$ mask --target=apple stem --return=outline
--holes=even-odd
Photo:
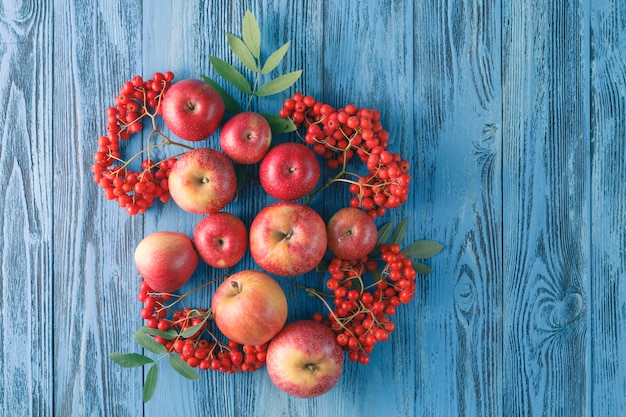
[[[298,285],[297,288],[305,290],[309,296],[314,296],[328,298],[335,298],[335,295],[333,294],[322,292],[310,287],[307,287],[302,285]]]
[[[317,370],[317,366],[315,364],[311,363],[307,363],[305,366],[311,373],[315,373]]]
[[[341,241],[352,236],[352,232],[353,231],[349,230],[344,233],[344,234],[340,236],[338,240]]]
[[[233,281],[232,280],[231,285],[237,292],[237,294],[241,293],[241,289],[237,281]]]

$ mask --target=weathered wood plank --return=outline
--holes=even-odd
[[[55,70],[54,133],[54,210],[56,214],[54,224],[55,313],[54,318],[54,407],[56,415],[101,415],[134,416],[142,414],[141,391],[142,371],[122,369],[107,358],[110,351],[135,352],[139,350],[133,339],[130,329],[141,324],[136,302],[137,286],[137,273],[132,262],[134,243],[141,234],[141,219],[131,218],[114,203],[104,200],[101,191],[92,181],[91,165],[99,136],[106,134],[106,108],[111,105],[122,84],[141,69],[141,5],[137,1],[95,3],[80,1],[54,3],[54,56]],[[139,142],[135,145],[130,143],[124,151],[129,155],[141,146]]]
[[[582,416],[588,414],[588,331],[586,318],[589,298],[589,211],[588,69],[585,59],[588,49],[587,9],[584,2],[528,2],[508,1],[503,4],[503,76],[504,186],[504,281],[503,302],[505,350],[504,355],[505,385],[503,393],[504,415],[529,416]]]
[[[415,80],[414,109],[417,170],[415,193],[416,218],[426,238],[438,240],[446,245],[444,252],[431,262],[436,273],[422,282],[422,296],[415,305],[420,326],[415,340],[418,356],[415,370],[419,407],[415,415],[502,415],[502,280],[502,233],[501,155],[502,147],[500,49],[500,2],[487,1],[449,2],[431,1],[416,4],[414,56]]]
[[[25,7],[8,3],[3,5],[0,15],[0,110],[0,242],[0,336],[2,343],[0,350],[0,366],[3,375],[0,379],[0,413],[13,416],[52,415],[53,395],[52,388],[53,374],[49,364],[52,360],[53,327],[52,320],[53,247],[52,226],[53,213],[51,180],[53,167],[50,157],[52,146],[52,79],[51,75],[52,61],[51,37],[52,9],[49,5],[41,4]]]
[[[626,308],[626,257],[624,253],[626,242],[626,174],[625,150],[626,142],[626,99],[624,95],[626,83],[626,8],[623,2],[617,1],[591,2],[591,45],[590,58],[591,80],[591,208],[591,284],[589,333],[591,349],[591,368],[589,378],[592,388],[590,401],[594,416],[620,416],[626,414],[626,348],[623,343],[626,338],[625,312]]]

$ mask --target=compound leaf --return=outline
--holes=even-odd
[[[408,227],[408,218],[404,218],[396,227],[393,232],[390,239],[390,244],[400,244],[404,238],[406,234]]]
[[[302,70],[298,70],[283,75],[269,81],[261,85],[256,93],[257,96],[261,97],[276,94],[285,90],[292,86],[299,78],[302,74]]]
[[[152,336],[158,336],[162,337],[167,340],[170,340],[177,336],[178,333],[173,329],[169,329],[165,331],[163,331],[146,326],[142,326],[138,331],[140,331]]]
[[[290,46],[291,41],[289,41],[275,51],[268,57],[263,66],[261,70],[261,74],[267,74],[277,67],[280,62],[281,62]]]
[[[169,359],[171,367],[178,373],[187,379],[192,380],[198,380],[200,377],[196,370],[195,370],[181,358],[176,354],[170,354]]]
[[[389,222],[384,224],[379,228],[378,232],[378,236],[376,244],[374,248],[370,254],[372,256],[378,254],[380,250],[380,245],[386,244],[392,232],[393,228],[393,222]]]
[[[126,368],[130,368],[139,367],[154,362],[153,359],[141,354],[135,353],[126,353],[128,354],[113,352],[108,355],[115,363],[121,366]]]
[[[236,88],[246,94],[252,94],[252,89],[249,82],[243,75],[242,73],[229,63],[219,58],[214,56],[210,56],[209,61],[216,71],[222,77]]]
[[[402,253],[408,258],[421,259],[426,259],[430,258],[434,256],[442,250],[444,246],[440,243],[435,241],[429,240],[420,240],[413,243],[402,249]]]
[[[424,275],[429,274],[433,272],[433,269],[428,266],[428,265],[418,262],[412,262],[413,269],[414,269],[417,274],[422,274]]]
[[[138,344],[147,350],[155,354],[162,354],[167,353],[166,347],[152,338],[151,336],[140,329],[134,333],[134,338]]]
[[[315,271],[321,273],[327,272],[326,271],[330,263],[330,260],[326,259],[322,259],[316,266]]]
[[[144,384],[143,391],[143,395],[142,395],[144,403],[148,402],[152,397],[155,391],[158,378],[158,368],[157,363],[154,363],[147,372],[146,377]]]
[[[250,51],[252,55],[258,59],[260,56],[260,29],[258,23],[252,13],[248,9],[244,15],[242,27],[242,35],[243,41],[247,47]]]
[[[192,336],[202,329],[202,328],[205,324],[204,320],[203,322],[189,327],[184,330],[180,333],[180,337],[184,338],[188,338]]]
[[[228,44],[230,48],[242,63],[247,68],[254,72],[258,72],[258,66],[256,61],[254,57],[248,48],[243,41],[239,38],[229,33],[226,34]]]
[[[226,111],[232,115],[242,112],[242,109],[239,103],[225,90],[217,83],[213,80],[207,76],[201,75],[202,79],[207,83],[213,87],[220,95],[224,103]]]
[[[267,120],[269,124],[271,129],[272,135],[277,135],[281,133],[286,133],[295,131],[296,127],[292,120],[283,118],[277,115],[271,114],[267,114],[263,113],[262,116]]]

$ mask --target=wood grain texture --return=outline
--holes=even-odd
[[[590,408],[598,415],[626,416],[626,349],[623,342],[626,338],[626,328],[624,321],[626,314],[626,292],[623,285],[626,280],[626,229],[624,225],[626,214],[626,128],[626,100],[623,87],[626,83],[626,62],[624,54],[626,47],[626,8],[623,2],[608,2],[592,3],[591,14],[591,143],[591,215],[593,220],[591,231],[591,282],[589,331],[592,367],[589,380],[592,387],[590,398]]]
[[[53,401],[53,372],[49,365],[53,339],[52,325],[41,317],[50,317],[52,312],[53,266],[53,195],[51,186],[52,160],[40,156],[52,154],[52,96],[47,93],[52,87],[52,59],[51,40],[52,8],[42,5],[22,5],[9,2],[3,5],[0,19],[0,179],[0,320],[2,346],[0,353],[0,366],[3,371],[0,380],[0,410],[12,416],[49,415]]]
[[[414,101],[416,171],[414,201],[419,226],[425,237],[439,240],[446,245],[444,256],[433,260],[434,275],[423,281],[423,299],[416,305],[419,330],[413,343],[420,348],[416,366],[418,401],[415,413],[448,416],[502,415],[502,373],[502,301],[501,260],[502,234],[501,157],[501,111],[499,3],[488,1],[464,2],[430,1],[416,5],[414,55],[415,80]]]
[[[142,233],[142,219],[128,217],[117,205],[107,202],[92,181],[91,164],[98,137],[106,133],[106,109],[118,93],[122,82],[141,72],[142,52],[135,41],[141,38],[141,5],[133,2],[92,4],[81,1],[54,3],[54,73],[55,77],[54,122],[54,228],[54,292],[47,295],[54,301],[54,348],[50,360],[54,373],[54,415],[101,415],[134,416],[141,414],[141,369],[126,370],[123,374],[107,355],[114,351],[138,351],[130,330],[141,326],[136,298],[138,278],[132,260],[134,247]],[[130,154],[142,146],[138,141],[126,150]]]
[[[0,0],[0,368],[0,416],[20,416],[487,416],[614,417],[626,415],[626,254],[626,100],[626,7],[621,0],[550,2],[531,0],[388,0],[360,2],[241,0],[127,0],[16,2]],[[420,278],[415,302],[399,309],[390,341],[377,345],[368,367],[347,363],[339,384],[328,394],[308,401],[291,398],[274,387],[265,371],[239,375],[202,372],[200,381],[184,381],[163,360],[154,399],[144,405],[141,399],[146,369],[121,369],[108,358],[110,352],[142,352],[131,336],[141,324],[133,249],[144,236],[159,229],[191,233],[202,216],[183,213],[172,202],[156,206],[143,216],[129,217],[92,184],[90,166],[97,138],[105,132],[106,112],[122,83],[133,75],[172,70],[178,79],[207,75],[226,86],[209,64],[209,54],[236,64],[223,32],[239,35],[245,10],[249,8],[261,23],[263,56],[290,39],[291,47],[277,72],[305,69],[295,88],[337,107],[350,103],[380,110],[394,150],[411,159],[413,179],[409,203],[376,222],[411,220],[405,242],[425,238],[443,242],[446,249],[429,263],[436,273]],[[306,318],[323,307],[296,287],[297,283],[323,288],[324,276],[314,273],[298,278],[278,278],[290,301],[289,320]],[[257,212],[273,201],[250,182],[227,208],[249,225]],[[312,202],[325,219],[348,202],[346,189],[338,184]],[[252,110],[276,113],[286,94],[252,101]],[[223,273],[201,265],[184,291]],[[190,303],[207,303],[217,283],[194,295]],[[123,145],[127,156],[143,147],[139,137]],[[219,146],[216,136],[197,146]],[[180,149],[159,150],[160,156],[178,153]],[[256,268],[249,258],[237,268]]]
[[[580,416],[588,413],[588,333],[589,261],[590,220],[589,215],[589,126],[588,63],[584,61],[588,53],[588,10],[582,2],[511,2],[504,3],[503,36],[503,130],[507,138],[504,143],[504,260],[504,314],[505,368],[504,414],[520,416]]]

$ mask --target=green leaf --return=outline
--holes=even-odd
[[[321,273],[327,272],[326,271],[330,263],[330,260],[326,259],[322,259],[316,266],[315,271]]]
[[[165,331],[163,331],[156,329],[151,328],[147,326],[143,326],[138,330],[152,336],[158,336],[162,337],[167,340],[170,340],[174,338],[178,335],[177,331],[173,329],[169,329]]]
[[[144,355],[135,353],[130,353],[126,354],[114,352],[109,354],[109,357],[117,364],[123,367],[128,368],[132,368],[142,366],[154,362],[152,359]]]
[[[405,256],[409,258],[422,259],[426,259],[430,258],[434,256],[442,250],[444,246],[436,241],[428,240],[420,240],[411,244],[406,247],[401,251]]]
[[[267,120],[269,124],[271,129],[272,135],[279,135],[277,134],[292,132],[296,130],[296,126],[291,119],[286,119],[274,114],[267,114],[263,113],[262,116]]]
[[[250,70],[254,72],[260,72],[255,57],[253,56],[248,48],[241,39],[227,32],[227,41],[230,48],[242,63],[246,67]]]
[[[428,265],[418,262],[412,262],[413,269],[414,269],[417,274],[429,274],[433,272],[433,269],[428,266]]]
[[[233,66],[227,62],[219,58],[214,56],[210,56],[209,59],[210,62],[218,74],[224,78],[228,82],[236,88],[246,94],[252,94],[252,89],[247,79]]]
[[[150,335],[144,332],[140,329],[134,333],[134,338],[138,344],[147,350],[153,353],[158,354],[162,354],[167,353],[166,347],[161,344],[153,339]]]
[[[388,239],[392,232],[393,225],[392,221],[384,224],[379,228],[378,232],[378,236],[376,244],[374,248],[370,254],[372,256],[378,254],[380,250],[380,246],[387,243]]]
[[[290,46],[291,41],[289,41],[286,43],[271,54],[267,59],[263,65],[261,72],[263,74],[267,74],[277,67],[280,62],[281,62]]]
[[[213,87],[220,95],[224,103],[226,111],[232,115],[242,112],[242,109],[239,103],[225,90],[217,83],[213,80],[207,76],[201,75],[202,79],[207,83]]]
[[[187,379],[192,380],[198,380],[200,377],[196,370],[195,370],[181,358],[176,354],[170,354],[169,359],[171,367],[178,373]]]
[[[372,280],[373,282],[377,282],[381,280],[382,276],[382,271],[378,267],[372,271],[371,272]]]
[[[260,56],[260,31],[258,23],[252,13],[248,9],[245,13],[242,26],[242,33],[243,41],[254,57],[259,58]]]
[[[189,327],[180,333],[180,337],[187,338],[191,337],[192,336],[202,329],[202,328],[205,324],[205,319],[204,321],[198,324]]]
[[[237,191],[241,190],[243,187],[247,178],[246,166],[242,164],[237,163],[233,163],[236,175],[237,185],[236,187]]]
[[[390,239],[390,244],[400,244],[404,238],[406,234],[408,227],[408,218],[404,218],[396,227],[393,232]]]
[[[269,81],[261,85],[255,94],[260,97],[276,94],[285,90],[292,86],[299,78],[302,74],[302,70],[298,70],[283,75]]]
[[[143,402],[146,403],[151,399],[155,391],[158,378],[158,368],[157,363],[154,363],[147,372],[146,377],[144,384],[143,391]]]

